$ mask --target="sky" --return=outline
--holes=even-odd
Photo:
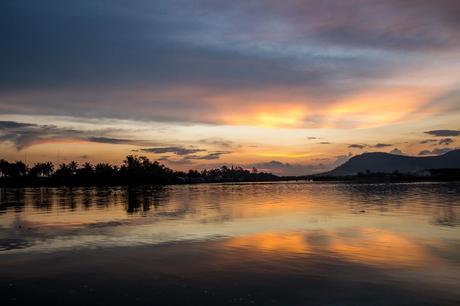
[[[39,161],[68,162],[72,160],[119,164],[129,154],[145,155],[175,169],[200,169],[231,164],[287,175],[309,174],[329,170],[357,154],[376,151],[419,156],[439,155],[460,146],[460,0],[348,0],[245,0],[223,1],[199,0],[21,0],[2,0],[0,6],[0,157],[9,160],[24,160],[31,164]]]

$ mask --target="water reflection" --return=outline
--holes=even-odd
[[[35,229],[78,227],[80,231],[95,223],[119,222],[132,226],[128,232],[141,232],[139,237],[158,232],[161,227],[176,227],[174,239],[181,239],[180,235],[207,238],[211,236],[237,236],[264,232],[356,227],[373,227],[380,224],[384,230],[391,226],[402,232],[425,232],[430,227],[430,235],[440,234],[440,227],[451,227],[454,232],[459,224],[457,216],[460,205],[460,184],[378,184],[372,185],[342,184],[270,183],[266,184],[229,184],[174,186],[167,187],[151,186],[128,188],[122,187],[1,189],[0,194],[0,224],[6,231],[15,223],[26,223]],[[187,228],[188,233],[177,231],[181,228]]]
[[[128,187],[126,191],[127,198],[125,206],[125,209],[128,214],[139,213],[145,216],[148,211],[153,207],[155,210],[161,205],[165,202],[168,196],[168,189],[164,187],[160,186],[150,186],[146,187]]]
[[[304,256],[310,254],[327,254],[327,256],[369,265],[416,266],[422,266],[437,261],[426,250],[426,246],[412,241],[408,238],[393,232],[371,228],[358,228],[329,231],[317,231],[306,233],[275,233],[271,232],[228,239],[222,244],[226,248],[232,248],[252,250],[259,256],[281,256]]]
[[[457,304],[460,287],[460,230],[458,216],[460,205],[460,184],[373,184],[260,183],[256,184],[219,184],[201,185],[92,188],[36,188],[0,190],[0,256],[4,261],[0,268],[7,275],[14,278],[26,271],[37,277],[47,276],[53,268],[45,262],[54,258],[66,264],[63,272],[84,271],[92,261],[83,262],[77,258],[88,256],[101,265],[91,267],[96,271],[119,275],[125,279],[143,279],[155,282],[155,277],[174,277],[170,288],[183,288],[179,280],[185,278],[199,279],[210,287],[217,286],[213,280],[218,280],[226,286],[236,286],[241,291],[249,290],[255,281],[270,287],[279,282],[297,279],[289,288],[298,292],[293,296],[286,296],[274,289],[259,292],[261,304],[305,304],[307,300],[301,292],[307,290],[309,298],[326,299],[315,295],[318,290],[339,290],[342,283],[353,283],[356,288],[377,286],[376,296],[386,297],[388,292],[398,292],[394,302],[381,305],[418,305],[413,295],[398,291],[401,284],[409,288],[426,288],[435,291],[423,299],[442,305]],[[329,297],[332,304],[362,305],[352,298],[349,303]],[[253,296],[242,301],[248,304],[257,299]],[[125,258],[124,265],[132,270],[120,266],[119,258]],[[353,289],[349,294],[360,297],[360,292]],[[201,304],[211,303],[207,295]],[[233,296],[228,304],[238,304]],[[370,298],[369,305],[380,305]],[[108,281],[91,275],[102,283]],[[214,290],[228,291],[219,287]],[[278,279],[270,278],[276,274]]]

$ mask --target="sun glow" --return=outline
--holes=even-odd
[[[306,116],[306,109],[300,106],[284,105],[264,105],[266,104],[236,114],[232,114],[224,118],[224,120],[227,124],[236,125],[248,125],[269,128],[296,128],[301,127]]]

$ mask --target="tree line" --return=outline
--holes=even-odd
[[[190,170],[186,172],[173,170],[156,161],[151,161],[145,156],[128,155],[120,166],[106,163],[98,163],[94,165],[88,162],[81,165],[74,161],[56,166],[52,162],[36,163],[30,167],[21,161],[9,162],[3,159],[0,160],[0,186],[56,186],[67,185],[71,186],[80,185],[116,185],[169,184],[192,183],[221,182],[238,182],[271,181],[278,180],[279,177],[270,173],[260,172],[254,168],[250,171],[239,167],[231,167],[223,166],[219,168],[207,170]]]

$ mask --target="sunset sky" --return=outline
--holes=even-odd
[[[118,163],[128,154],[146,155],[175,169],[199,169],[231,164],[257,168],[279,174],[307,174],[329,170],[354,155],[366,152],[379,151],[420,156],[438,155],[460,146],[460,0],[351,0],[347,1],[309,0],[235,0],[231,1],[191,0],[40,0],[3,0],[0,5],[0,158],[11,160],[67,162],[71,160]]]

